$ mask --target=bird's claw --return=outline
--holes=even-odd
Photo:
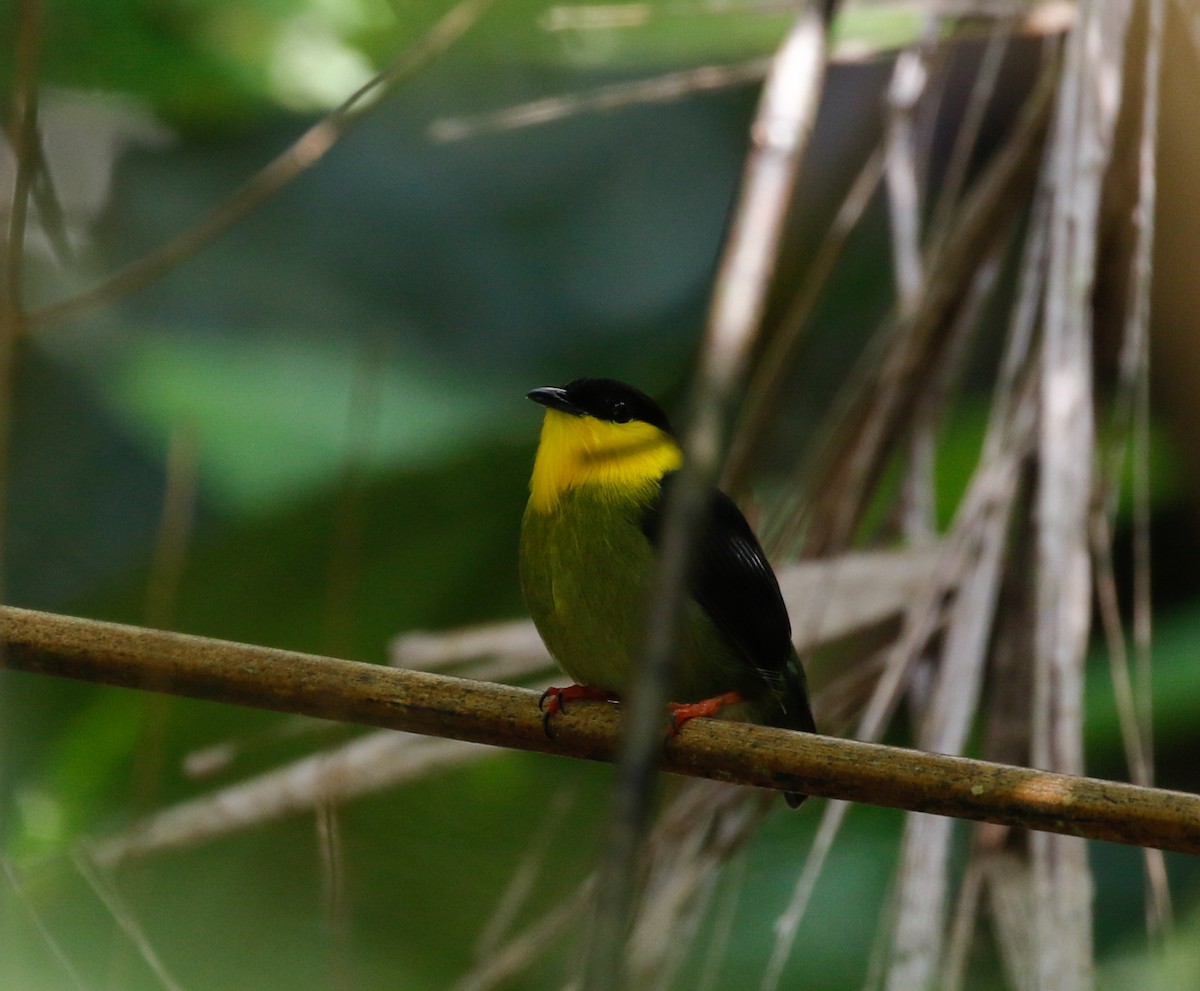
[[[551,728],[551,719],[555,714],[566,712],[566,702],[582,699],[609,701],[616,701],[616,696],[604,690],[584,685],[575,684],[564,687],[549,687],[543,693],[539,701],[539,709],[544,713],[542,722],[544,731],[549,738],[553,739]]]
[[[539,710],[543,712],[542,724],[544,732],[547,738],[553,739],[554,735],[551,728],[551,717],[560,712],[565,712],[565,707],[564,695],[567,689],[554,687],[548,687],[542,694],[539,700]]]
[[[726,707],[746,701],[740,691],[731,691],[724,694],[690,703],[668,702],[669,716],[669,738],[678,735],[686,724],[694,718],[714,716]]]

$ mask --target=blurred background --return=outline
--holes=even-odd
[[[242,216],[225,233],[130,292],[103,280],[185,232],[433,26],[452,6],[389,0],[63,0],[0,7],[0,75],[13,92],[19,16],[39,8],[38,122],[51,190],[37,188],[25,248],[25,299],[33,329],[17,343],[10,390],[3,598],[19,605],[382,663],[396,635],[522,617],[514,551],[540,417],[523,393],[587,374],[630,380],[680,411],[763,72],[794,14],[788,4],[675,2],[580,6],[521,0],[470,6],[471,26],[449,49],[383,95],[317,164]],[[399,784],[331,802],[310,791],[260,821],[104,868],[78,852],[150,814],[360,738],[360,731],[259,712],[0,672],[0,986],[15,989],[447,989],[497,950],[496,918],[515,932],[585,877],[594,859],[611,770],[523,753],[434,762]],[[1200,636],[1196,476],[1200,341],[1193,332],[1198,143],[1191,115],[1197,84],[1197,16],[1182,2],[1167,2],[1153,311],[1151,530],[1154,547],[1154,699],[1159,783],[1196,791]],[[800,279],[880,135],[894,51],[927,33],[929,12],[913,5],[860,3],[842,11],[821,111],[791,217],[780,285]],[[827,283],[752,476],[764,492],[777,492],[895,297],[886,206],[876,192]],[[864,986],[894,864],[903,814],[864,807],[852,809],[790,958],[783,986],[828,991]],[[815,801],[799,815],[773,810],[721,880],[708,926],[736,934],[710,959],[701,940],[674,987],[756,988],[816,822]],[[1200,981],[1200,866],[1168,856],[1178,927],[1161,952],[1148,949],[1139,851],[1094,843],[1097,960],[1102,987],[1195,987]],[[967,374],[959,409],[938,435],[938,516],[947,521],[979,454],[989,386]],[[1027,29],[1008,48],[980,135],[979,161],[1001,141],[1032,84],[1049,31]],[[966,35],[945,49],[946,99],[923,131],[932,175],[943,170],[986,39]],[[1098,648],[1087,682],[1089,773],[1128,777],[1107,663]],[[578,934],[569,928],[553,952],[502,986],[558,988]],[[970,958],[968,987],[1004,987],[1002,967],[984,945]],[[1130,514],[1120,512],[1115,554],[1121,590],[1128,588]],[[15,168],[6,144],[0,174],[6,228]],[[100,295],[72,311],[56,307],[99,284]]]

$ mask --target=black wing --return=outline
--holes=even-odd
[[[766,672],[783,671],[793,654],[790,622],[775,575],[751,528],[733,501],[718,489],[710,492],[709,519],[699,546],[691,583],[692,594],[724,635],[732,641],[750,664]],[[668,474],[664,480],[662,494],[647,511],[642,528],[653,544],[658,545],[666,494],[674,477]]]
[[[771,700],[762,716],[770,723],[814,733],[816,729],[807,694],[805,673],[792,645],[790,621],[775,574],[747,521],[732,500],[715,488],[710,492],[709,516],[691,578],[691,593],[715,624],[747,661],[747,673],[757,670],[758,689],[751,689],[750,694]],[[660,496],[647,510],[641,526],[652,543],[658,545],[666,496],[674,475],[665,476]],[[794,806],[800,801],[793,795],[788,802]]]

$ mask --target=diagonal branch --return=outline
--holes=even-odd
[[[619,708],[608,704],[576,706],[556,722],[553,739],[544,734],[536,693],[529,690],[232,642],[0,606],[0,635],[5,643],[4,666],[13,669],[500,746],[599,761],[613,760],[620,723]],[[674,773],[1110,841],[1200,854],[1200,796],[748,724],[695,719],[666,749],[662,767]]]
[[[638,851],[650,821],[656,782],[656,757],[661,748],[661,713],[668,700],[671,671],[684,620],[687,578],[708,506],[708,489],[717,481],[726,440],[726,424],[738,390],[744,380],[765,309],[793,187],[815,119],[824,77],[828,26],[836,0],[808,0],[773,60],[751,129],[751,141],[716,276],[690,398],[687,427],[682,436],[683,463],[665,505],[661,539],[636,680],[629,695],[611,811],[597,887],[596,909],[585,952],[582,986],[586,991],[616,991],[627,984],[628,946],[626,936],[636,901]]]
[[[460,0],[412,45],[404,49],[393,61],[303,134],[294,143],[192,226],[156,249],[124,266],[97,284],[73,296],[29,313],[25,325],[32,330],[40,330],[78,317],[155,282],[198,253],[323,158],[327,152],[367,114],[379,96],[417,74],[452,45],[480,18],[494,0]]]

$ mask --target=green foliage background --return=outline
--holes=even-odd
[[[642,28],[586,33],[542,30],[547,7],[523,0],[494,6],[460,46],[382,105],[323,162],[199,256],[148,289],[28,342],[19,356],[5,586],[17,604],[132,622],[144,621],[170,438],[194,440],[200,472],[197,514],[170,625],[185,631],[379,661],[394,634],[520,616],[513,551],[539,418],[522,393],[583,374],[615,374],[670,399],[685,380],[756,94],[748,87],[439,146],[426,136],[430,121],[694,65],[768,54],[786,22],[784,15],[686,15],[664,2]],[[345,926],[328,924],[313,817],[303,816],[122,868],[114,883],[166,968],[185,989],[445,988],[470,964],[473,945],[557,793],[573,797],[549,844],[529,919],[586,874],[595,850],[609,771],[514,753],[338,808],[345,863]],[[319,111],[317,96],[280,83],[279,53],[305,36],[369,68],[415,40],[445,7],[376,0],[61,1],[46,3],[42,69],[44,119],[65,90],[116,94],[152,112],[172,135],[125,151],[77,263],[64,269],[31,246],[32,307],[59,298],[184,229],[299,134]],[[69,987],[159,989],[161,982],[69,859],[74,843],[128,824],[144,812],[281,763],[349,733],[278,716],[3,673],[3,853],[21,877],[0,882],[0,986],[38,991]],[[789,986],[832,991],[862,984],[902,817],[866,808],[853,811],[792,961]],[[877,214],[854,240],[822,312],[779,434],[804,437],[892,293],[885,231]],[[1110,987],[1193,986],[1199,973],[1196,864],[1172,859],[1181,916],[1178,946],[1162,965],[1144,955],[1138,853],[1097,846],[1098,950]],[[811,806],[802,815],[773,814],[744,857],[734,932],[712,987],[753,987],[817,819]],[[1189,568],[1167,568],[1155,653],[1160,755],[1167,783],[1194,789],[1200,614]],[[818,231],[879,126],[873,94],[888,67],[872,64],[834,71],[813,164],[795,214],[798,244]],[[1112,695],[1100,663],[1089,686],[1089,751],[1096,773],[1124,775]],[[943,442],[941,502],[950,506],[977,452],[982,420],[971,396]],[[1155,457],[1155,521],[1185,543],[1195,495],[1177,475],[1167,439]],[[178,770],[187,753],[231,738],[250,744],[222,779],[191,782]],[[902,37],[912,23],[887,12],[849,22],[867,39]],[[569,940],[517,987],[559,987]],[[996,962],[981,954],[973,987],[997,986]],[[0,30],[0,73],[12,78],[10,32]]]

